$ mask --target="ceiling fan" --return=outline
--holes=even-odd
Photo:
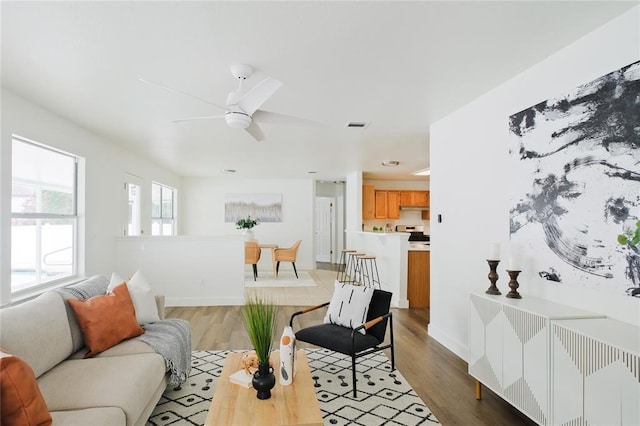
[[[282,85],[281,81],[268,77],[247,92],[243,92],[243,82],[253,74],[253,68],[248,65],[231,65],[231,73],[239,82],[238,89],[227,96],[226,104],[222,106],[202,98],[164,85],[156,82],[141,78],[139,80],[143,82],[155,85],[172,92],[182,94],[216,107],[224,112],[224,115],[198,116],[175,120],[172,122],[180,122],[196,120],[224,118],[229,127],[243,129],[258,141],[264,140],[264,135],[258,123],[268,123],[307,127],[319,127],[320,124],[310,120],[271,112],[259,109]]]

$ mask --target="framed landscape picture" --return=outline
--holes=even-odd
[[[248,217],[249,216],[262,222],[281,222],[282,208],[282,194],[225,194],[225,222],[235,222],[239,219]]]

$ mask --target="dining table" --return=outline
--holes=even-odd
[[[271,255],[274,278],[277,278],[277,275],[276,270],[277,264],[275,260],[275,251],[278,247],[278,245],[276,244],[260,244],[257,246],[261,249],[271,249]]]

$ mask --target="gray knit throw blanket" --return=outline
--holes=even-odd
[[[171,373],[169,381],[169,385],[174,386],[178,385],[186,381],[189,376],[191,368],[191,333],[188,321],[180,319],[166,319],[142,325],[145,333],[133,339],[139,340],[149,345],[154,351],[163,356],[167,368]]]

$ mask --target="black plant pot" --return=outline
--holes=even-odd
[[[275,385],[276,380],[273,372],[273,368],[268,365],[270,364],[264,364],[260,363],[258,366],[258,369],[254,374],[252,381],[253,386],[257,391],[257,398],[262,400],[271,398],[271,390]]]

